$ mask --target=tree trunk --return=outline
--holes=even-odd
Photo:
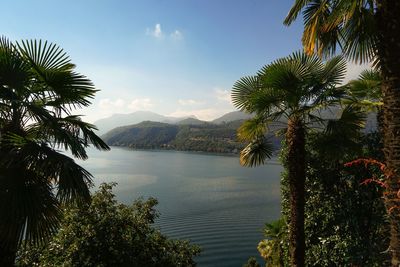
[[[400,1],[396,0],[379,0],[377,3],[377,16],[379,37],[379,41],[377,49],[383,78],[382,89],[384,104],[384,137],[384,151],[386,167],[386,172],[388,188],[385,194],[385,204],[389,215],[390,227],[390,252],[392,256],[391,264],[396,267],[400,266],[400,196],[399,192],[400,186],[400,91]]]
[[[286,161],[288,168],[288,176],[290,199],[289,243],[291,267],[301,267],[305,266],[305,245],[304,222],[305,189],[305,132],[302,121],[297,119],[290,119],[288,123],[288,129],[286,135],[286,139],[288,151]]]
[[[10,154],[0,147],[0,267],[7,267],[14,266],[16,258],[16,254],[18,249],[18,242],[20,234],[24,228],[25,217],[21,216],[15,216],[16,211],[15,208],[15,199],[18,199],[15,194],[16,188],[20,188],[18,180],[19,170],[9,165],[4,166],[3,158],[9,156]]]
[[[13,267],[16,255],[16,251],[14,249],[10,249],[10,247],[4,247],[0,245],[0,266],[5,267]]]

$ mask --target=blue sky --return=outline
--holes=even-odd
[[[194,115],[201,119],[210,120],[235,109],[230,102],[230,91],[234,82],[242,76],[254,74],[259,68],[277,58],[285,56],[301,48],[301,19],[290,27],[283,26],[282,22],[293,1],[287,0],[128,0],[97,0],[65,1],[51,0],[23,1],[13,0],[2,4],[2,15],[0,19],[3,34],[12,40],[31,39],[42,39],[57,43],[69,54],[78,71],[90,78],[100,90],[90,107],[78,112],[85,115],[85,120],[92,122],[115,113],[129,113],[138,110],[149,110],[165,115],[179,116]]]

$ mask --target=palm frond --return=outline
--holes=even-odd
[[[366,114],[359,106],[349,105],[342,109],[339,118],[324,120],[324,126],[325,126],[323,134],[319,134],[317,138],[313,142],[314,146],[320,150],[327,158],[337,161],[342,159],[341,156],[349,152],[353,153],[357,151],[361,152],[362,147],[359,141],[362,135],[362,131],[365,126]]]
[[[375,70],[364,70],[360,75],[358,79],[350,81],[347,85],[349,95],[359,98],[366,98],[371,99],[378,100],[382,99],[381,84],[382,80],[381,76],[379,72]]]
[[[343,100],[343,103],[361,107],[367,111],[376,111],[376,108],[383,105],[382,99],[381,84],[382,80],[381,76],[379,72],[375,70],[365,70],[360,74],[359,79],[351,81],[343,87],[347,90],[348,97]]]
[[[240,156],[240,164],[243,166],[249,167],[253,167],[264,164],[266,160],[271,158],[273,153],[273,147],[271,143],[265,138],[263,136],[252,141],[241,151]]]
[[[346,72],[346,63],[345,59],[341,56],[335,56],[326,62],[323,70],[323,74],[322,74],[325,79],[325,86],[332,86],[332,87],[342,83],[343,79],[345,78]]]
[[[90,196],[88,187],[92,185],[92,176],[90,173],[80,166],[72,159],[66,155],[60,153],[49,147],[48,143],[39,143],[35,140],[30,140],[24,137],[13,134],[5,137],[7,141],[13,148],[11,152],[14,156],[2,159],[1,165],[8,167],[13,166],[14,162],[20,162],[24,164],[24,166],[29,166],[29,170],[38,174],[52,182],[57,191],[57,197],[61,202],[87,200],[91,197]]]
[[[27,40],[20,43],[17,42],[17,45],[22,53],[26,58],[27,60],[31,62],[34,67],[46,69],[71,69],[73,65],[70,62],[70,60],[65,51],[55,44],[46,42],[42,43],[42,40]]]
[[[0,39],[0,84],[5,90],[5,85],[9,88],[13,88],[19,90],[22,88],[27,81],[29,76],[28,72],[29,68],[28,64],[22,59],[16,50],[15,46],[6,38],[3,35]]]
[[[265,135],[270,124],[281,120],[281,118],[290,119],[296,118],[309,127],[322,127],[324,118],[317,115],[318,110],[325,109],[331,105],[338,104],[338,99],[344,95],[344,89],[335,87],[343,78],[346,66],[345,61],[342,57],[335,57],[325,64],[317,55],[311,55],[298,51],[287,57],[278,59],[262,68],[255,76],[245,77],[236,82],[232,90],[232,98],[236,107],[256,115],[253,119],[247,121],[238,129],[238,136],[240,140],[250,142],[241,153],[241,164],[245,166],[255,166],[263,163],[272,151],[265,141]],[[344,114],[348,113],[347,109]]]
[[[99,149],[108,150],[109,148],[94,132],[96,126],[82,121],[78,115],[72,115],[74,109],[89,105],[96,91],[92,82],[84,76],[74,71],[75,67],[67,55],[59,46],[46,42],[31,40],[14,44],[4,37],[0,37],[0,44],[0,218],[0,242],[6,242],[15,247],[23,239],[25,243],[42,241],[57,229],[60,203],[75,201],[86,201],[90,199],[89,191],[92,181],[92,175],[66,154],[61,153],[55,149],[69,150],[75,158],[87,159],[86,149],[90,144]]]
[[[18,246],[24,240],[38,244],[43,242],[53,234],[57,229],[61,215],[60,209],[57,201],[53,193],[53,188],[46,179],[29,169],[10,166],[9,168],[1,170],[0,183],[0,213],[2,217],[0,224],[0,239],[3,244],[7,246],[9,245],[14,246],[16,241]]]
[[[285,26],[286,25],[291,25],[291,23],[295,21],[298,15],[306,5],[312,1],[313,0],[295,0],[295,3],[294,3],[284,21]]]
[[[336,50],[336,46],[340,37],[339,32],[334,30],[328,31],[325,30],[327,21],[331,15],[331,1],[323,0],[315,0],[311,1],[304,6],[303,10],[304,30],[302,40],[303,46],[306,53],[310,55],[315,53],[320,56],[324,56],[326,57],[332,55]]]
[[[268,124],[266,120],[265,122],[265,118],[258,116],[254,117],[254,118],[247,120],[238,128],[237,132],[237,136],[240,141],[250,141],[265,135],[267,131],[267,126]]]
[[[303,1],[297,0],[283,23],[290,25],[297,17],[300,12],[303,14],[304,28],[302,39],[303,46],[307,54],[317,53],[319,56],[326,57],[332,56],[336,51],[338,46],[346,57],[360,63],[367,62],[376,59],[375,54],[377,47],[378,38],[377,33],[376,8],[373,2],[364,0],[356,1],[339,0],[335,1],[329,0],[321,0]]]
[[[343,51],[346,56],[356,62],[362,63],[366,62],[370,62],[374,59],[378,39],[377,32],[377,24],[373,8],[367,8],[353,1],[355,6],[353,14],[349,14],[349,18],[344,21],[342,25],[343,40],[342,43],[344,43]]]
[[[252,111],[252,104],[250,100],[251,95],[255,93],[256,91],[260,90],[261,86],[260,82],[257,76],[248,76],[242,78],[236,82],[233,86],[231,94],[232,100],[233,105],[237,108],[241,110],[246,111],[251,113]]]
[[[327,120],[327,126],[325,132],[328,136],[333,134],[337,136],[341,136],[345,138],[351,138],[355,136],[362,130],[365,125],[366,113],[356,106],[348,105],[342,110],[341,115],[339,119],[335,119]]]
[[[84,76],[73,71],[75,67],[70,61],[69,57],[66,54],[61,48],[54,44],[43,43],[40,41],[33,40],[29,41],[22,41],[21,44],[17,43],[20,52],[26,61],[30,63],[32,73],[43,85],[35,88],[40,91],[36,93],[46,93],[52,100],[54,106],[63,106],[68,105],[72,110],[80,107],[89,105],[92,98],[96,92],[92,82]]]
[[[42,70],[41,76],[44,82],[50,87],[46,88],[53,94],[51,100],[47,104],[55,107],[60,106],[64,106],[68,105],[72,109],[76,109],[84,106],[88,106],[91,102],[90,101],[94,96],[97,90],[95,90],[92,82],[84,76],[77,73],[68,71],[50,70]]]
[[[63,118],[58,121],[62,122],[67,126],[65,128],[69,127],[70,128],[75,129],[75,131],[79,131],[79,132],[76,137],[81,136],[84,141],[85,144],[91,144],[98,149],[103,150],[110,150],[109,146],[98,136],[93,131],[98,129],[95,125],[82,121],[80,116],[78,115],[72,115]]]

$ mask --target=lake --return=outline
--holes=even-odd
[[[119,201],[129,204],[135,199],[141,196],[145,197],[154,196],[160,201],[157,209],[161,214],[156,223],[163,233],[170,237],[188,239],[202,247],[202,255],[196,258],[199,267],[208,267],[241,266],[247,261],[248,257],[258,255],[257,244],[263,237],[262,231],[264,223],[279,218],[280,214],[280,188],[279,183],[282,166],[273,160],[268,164],[255,168],[240,167],[238,156],[212,155],[208,154],[170,151],[142,151],[113,147],[109,152],[100,152],[92,148],[88,150],[89,159],[79,163],[94,175],[95,185],[105,182],[116,181],[118,184],[114,191]]]

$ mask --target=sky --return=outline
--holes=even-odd
[[[2,3],[2,16],[0,16],[1,34],[13,41],[29,39],[40,39],[55,43],[64,49],[77,67],[77,71],[92,80],[99,91],[89,107],[75,112],[84,115],[84,121],[92,122],[110,116],[115,113],[130,113],[140,110],[147,110],[170,116],[186,116],[193,115],[202,120],[211,120],[235,109],[230,100],[230,92],[233,84],[243,76],[255,74],[261,67],[278,58],[286,56],[301,48],[302,19],[287,28],[282,22],[294,0],[107,0],[84,0],[76,1],[44,0],[28,1],[14,0]],[[355,78],[362,67],[350,64],[348,78]]]

